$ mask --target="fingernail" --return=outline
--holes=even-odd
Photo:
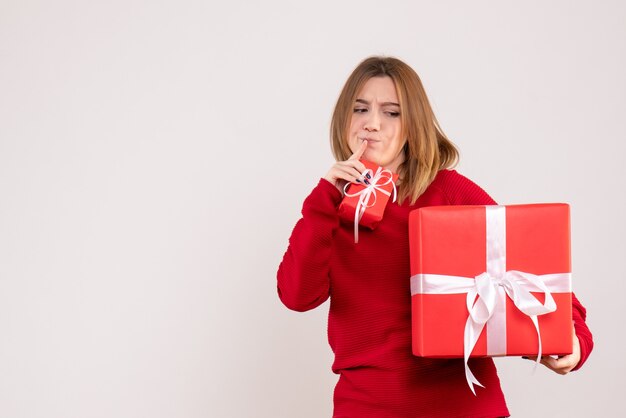
[[[360,183],[362,182],[358,179],[356,179],[356,182]]]
[[[366,179],[364,179],[365,184],[369,185],[371,183]]]
[[[366,173],[366,177],[369,179],[371,179],[371,175],[368,173]]]

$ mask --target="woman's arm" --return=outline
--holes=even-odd
[[[298,311],[305,311],[317,307],[329,297],[329,264],[330,260],[333,234],[339,223],[337,209],[342,197],[337,188],[325,179],[320,179],[319,183],[309,196],[304,201],[302,212],[302,217],[296,224],[291,235],[288,248],[278,269],[277,277],[278,283],[278,293],[281,300],[288,308]]]
[[[361,182],[361,173],[366,169],[359,159],[367,147],[365,140],[348,160],[335,163],[304,202],[302,212],[302,217],[296,224],[289,240],[289,246],[278,269],[278,293],[281,300],[288,308],[298,311],[305,311],[315,308],[328,299],[330,288],[330,263],[333,233],[339,227],[338,207],[342,198],[341,189],[346,182]]]

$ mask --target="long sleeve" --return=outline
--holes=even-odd
[[[288,248],[278,269],[277,276],[278,295],[285,306],[292,310],[303,311],[312,309],[318,306],[328,299],[330,286],[329,269],[333,235],[339,224],[337,209],[342,197],[340,192],[331,183],[321,178],[318,184],[304,202],[302,210],[302,217],[296,224],[291,235]]]
[[[580,344],[580,359],[577,365],[573,370],[579,370],[586,361],[593,349],[594,344],[593,341],[593,337],[586,323],[586,310],[574,294],[572,294],[572,313],[574,324],[575,332]]]

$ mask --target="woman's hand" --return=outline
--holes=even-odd
[[[367,141],[362,141],[358,149],[350,156],[348,160],[335,163],[324,177],[327,180],[336,187],[339,191],[343,192],[344,185],[349,182],[356,182],[367,181],[362,178],[362,173],[366,168],[359,160],[368,146]]]
[[[573,348],[571,354],[560,356],[556,359],[550,356],[542,356],[540,363],[557,373],[563,375],[569,373],[572,369],[576,367],[580,360],[581,355],[580,352],[580,344],[575,332],[573,329]],[[529,357],[530,360],[535,361],[535,359]]]

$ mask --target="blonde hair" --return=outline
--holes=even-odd
[[[443,133],[434,114],[419,77],[413,69],[401,60],[391,57],[372,56],[362,61],[349,76],[339,96],[333,114],[330,128],[331,148],[336,161],[347,160],[352,154],[348,144],[348,131],[357,95],[368,80],[373,77],[389,77],[393,80],[399,100],[403,137],[407,140],[404,146],[405,160],[398,168],[399,180],[398,198],[400,202],[410,197],[410,205],[414,203],[434,179],[439,170],[453,167],[458,162],[459,154],[457,148]]]

